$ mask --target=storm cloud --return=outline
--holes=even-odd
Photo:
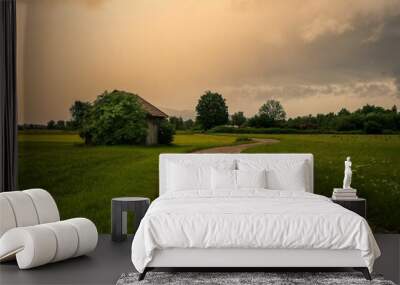
[[[397,96],[396,80],[389,80],[383,81],[354,82],[341,84],[324,84],[318,85],[314,84],[308,85],[304,84],[270,85],[246,85],[239,87],[227,87],[222,89],[228,93],[236,93],[251,96],[256,100],[264,101],[269,98],[284,99],[295,99],[314,96],[341,96],[341,95],[370,98],[377,97],[384,95],[393,96]]]
[[[303,0],[287,1],[237,0],[207,1],[181,0],[76,0],[72,1],[56,0],[26,1],[17,0],[19,46],[18,51],[18,93],[20,105],[20,121],[36,123],[54,119],[69,119],[68,109],[74,100],[92,100],[104,90],[123,89],[139,94],[157,106],[169,110],[193,110],[199,96],[207,89],[222,93],[226,97],[231,112],[240,110],[249,115],[254,114],[266,99],[275,98],[282,100],[289,116],[332,111],[338,111],[342,106],[352,110],[366,103],[389,107],[400,102],[400,0],[355,0],[351,1]]]

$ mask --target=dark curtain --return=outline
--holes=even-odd
[[[0,0],[0,130],[1,134],[0,145],[0,191],[13,191],[17,189],[17,127],[16,72],[16,4],[15,0]]]

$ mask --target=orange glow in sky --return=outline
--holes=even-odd
[[[17,0],[18,26],[18,76],[19,122],[42,123],[52,119],[68,119],[70,106],[74,100],[92,100],[105,90],[119,89],[136,93],[171,115],[191,116],[200,95],[206,90],[218,91],[227,99],[230,113],[243,110],[247,116],[255,114],[262,103],[271,98],[281,100],[289,116],[340,111],[341,106],[353,110],[367,103],[389,107],[400,102],[400,56],[400,1],[355,0],[351,1],[316,1],[210,0],[197,1],[191,0]]]

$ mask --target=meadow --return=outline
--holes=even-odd
[[[314,153],[314,192],[322,195],[331,196],[333,187],[341,187],[343,182],[345,156],[351,156],[353,163],[352,187],[357,189],[359,196],[367,199],[367,218],[373,230],[379,232],[400,232],[400,136],[396,135],[276,135],[268,137],[280,140],[279,144],[266,145],[254,147],[245,151],[252,153],[284,153],[288,152],[299,153]]]
[[[158,154],[163,153],[182,153],[217,146],[236,144],[238,137],[246,137],[246,135],[202,134],[177,134],[172,146],[85,146],[79,136],[73,133],[53,132],[19,132],[19,185],[21,189],[40,187],[48,190],[55,198],[63,219],[80,216],[87,217],[95,222],[100,233],[110,233],[110,202],[112,197],[125,196],[144,196],[154,199],[158,194]],[[257,135],[253,134],[247,136],[279,139],[281,143],[252,147],[245,152],[309,152],[314,154],[315,164],[315,193],[330,196],[333,187],[341,186],[343,175],[343,161],[348,154],[353,157],[353,187],[358,189],[359,195],[368,199],[368,220],[375,231],[382,232],[400,232],[400,136],[392,135],[369,136],[365,135]]]
[[[154,200],[158,195],[158,157],[160,153],[176,153],[189,152],[199,149],[235,143],[235,137],[221,136],[211,136],[198,134],[188,135],[176,135],[173,146],[99,146],[93,147],[84,145],[80,137],[74,133],[46,132],[19,133],[19,188],[23,189],[39,187],[48,190],[56,200],[62,219],[81,216],[89,218],[97,225],[99,232],[105,233],[110,232],[110,212],[111,198],[123,196],[144,196]]]

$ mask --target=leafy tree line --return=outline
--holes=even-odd
[[[283,107],[279,101],[273,100],[269,100],[261,106],[258,113],[254,116],[250,118],[246,118],[243,112],[239,111],[229,116],[228,107],[225,100],[222,95],[218,93],[214,93],[210,91],[206,91],[200,98],[196,107],[196,113],[197,113],[195,125],[198,128],[205,130],[209,130],[218,126],[225,125],[232,125],[238,127],[243,127],[247,126],[261,128],[280,125],[285,122],[286,114]]]
[[[206,91],[200,98],[196,107],[197,116],[195,122],[191,119],[185,121],[180,117],[170,117],[169,122],[174,126],[176,130],[208,130],[216,126],[229,124],[228,106],[226,104],[226,100],[218,93],[214,93],[210,91]]]
[[[195,124],[194,120],[190,119],[185,120],[181,117],[171,116],[169,118],[169,122],[171,123],[175,130],[179,130],[183,131],[188,130],[192,130],[195,128]]]
[[[162,122],[159,135],[162,141],[171,141],[175,130],[208,130],[230,132],[266,132],[271,131],[292,133],[305,131],[314,133],[335,132],[354,132],[372,134],[379,134],[385,132],[400,132],[400,114],[395,106],[389,109],[368,104],[352,112],[344,108],[337,113],[331,113],[295,117],[287,119],[285,109],[279,101],[271,99],[266,101],[255,115],[247,118],[241,110],[229,116],[228,108],[225,98],[219,93],[207,91],[199,98],[196,108],[196,119],[185,120],[180,117],[171,117],[166,121]],[[89,143],[112,144],[118,144],[123,141],[127,143],[143,143],[147,127],[144,123],[145,118],[133,94],[121,91],[114,91],[110,93],[105,92],[96,99],[94,103],[77,101],[70,109],[72,121],[49,121],[46,129],[65,130],[79,130],[81,135]],[[31,124],[20,126],[21,129],[41,129],[45,126]],[[168,138],[166,140],[162,139],[165,134]]]
[[[352,112],[344,108],[337,113],[333,113],[302,116],[286,119],[286,113],[283,106],[279,101],[271,99],[266,101],[259,109],[258,113],[247,119],[241,111],[232,114],[229,118],[228,109],[225,99],[219,94],[208,91],[200,98],[196,108],[197,114],[195,125],[204,130],[209,130],[214,128],[214,130],[235,132],[236,130],[218,127],[231,125],[237,129],[242,128],[242,130],[236,132],[255,131],[263,129],[273,129],[277,132],[303,131],[318,132],[363,132],[369,134],[379,134],[385,132],[400,132],[400,114],[395,106],[389,109],[368,104]]]
[[[74,126],[72,121],[56,120],[58,121],[51,120],[46,123],[48,124],[29,124],[27,123],[18,125],[18,129],[21,130],[47,130],[45,129],[52,130],[57,130],[72,131],[76,130],[76,127]]]
[[[396,132],[400,131],[400,113],[398,113],[396,105],[389,109],[385,109],[381,107],[367,104],[353,112],[351,112],[344,108],[340,110],[337,114],[333,113],[312,115],[293,118],[286,121],[284,127],[302,130],[334,131],[345,132],[358,131],[370,134],[379,134],[385,132]]]

